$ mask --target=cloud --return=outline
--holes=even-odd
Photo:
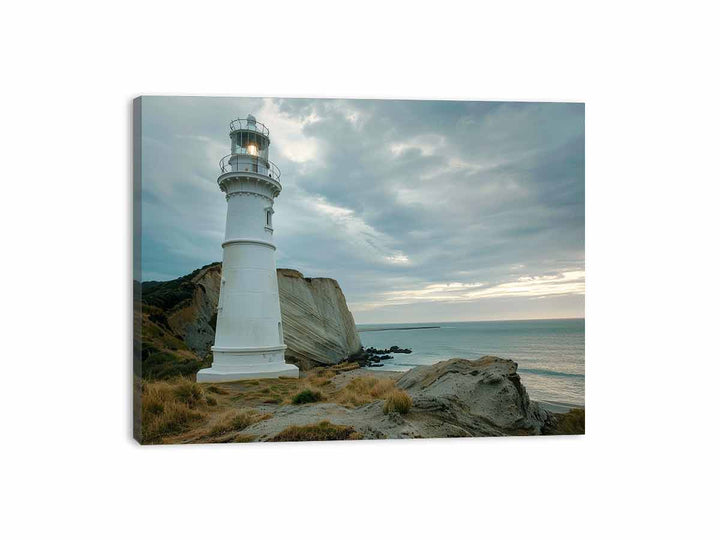
[[[226,98],[145,98],[143,105],[143,273],[149,276],[178,276],[221,257],[226,203],[216,184],[218,160],[229,152],[228,121],[252,113],[271,131],[270,157],[282,170],[283,191],[276,202],[274,220],[278,265],[296,268],[311,276],[329,276],[338,279],[359,321],[402,320],[423,316],[432,321],[436,312],[447,319],[492,318],[494,313],[540,316],[584,315],[584,107],[578,104]]]
[[[316,138],[304,135],[304,127],[318,120],[314,114],[304,115],[299,117],[290,115],[281,111],[276,101],[266,98],[257,114],[267,126],[272,126],[271,131],[272,138],[271,142],[273,151],[277,152],[286,159],[296,163],[320,162],[320,144]]]
[[[539,276],[524,276],[512,281],[489,286],[482,283],[438,283],[427,285],[421,289],[401,290],[384,293],[384,302],[390,304],[411,303],[415,301],[427,301],[458,302],[475,300],[481,298],[504,297],[545,297],[554,295],[585,294],[585,272],[581,270],[563,272],[557,275]]]

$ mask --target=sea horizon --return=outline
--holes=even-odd
[[[476,359],[487,355],[511,359],[518,363],[518,372],[532,400],[583,407],[585,390],[585,317],[571,318],[403,323],[356,324],[365,348],[388,349],[394,345],[412,350],[410,354],[392,353],[393,358],[383,361],[380,369],[392,371],[408,371],[414,367],[430,365],[452,358]]]
[[[469,323],[492,322],[518,322],[541,321],[552,321],[575,320],[585,320],[585,316],[581,317],[562,317],[540,318],[508,319],[489,319],[467,320],[437,321],[408,322],[368,323],[355,323],[356,326],[371,326],[409,324],[418,325],[432,325],[456,323]]]

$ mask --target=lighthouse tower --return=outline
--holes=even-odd
[[[273,239],[273,204],[281,189],[279,169],[268,160],[270,140],[269,130],[249,114],[246,119],[235,119],[230,125],[231,153],[220,161],[221,174],[218,178],[218,186],[226,194],[227,212],[221,283],[212,366],[197,373],[197,382],[217,382],[259,378],[298,377],[298,367],[284,362],[284,345]]]

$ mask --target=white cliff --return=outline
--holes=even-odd
[[[303,369],[322,364],[334,364],[360,350],[361,344],[352,314],[349,310],[343,293],[336,280],[328,278],[305,278],[299,271],[287,269],[278,269],[278,279],[283,327],[285,343],[288,348],[285,355],[286,361],[295,363]]]

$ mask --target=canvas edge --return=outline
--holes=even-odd
[[[133,411],[133,438],[142,445],[141,383],[142,373],[142,328],[141,319],[135,318],[135,303],[142,301],[142,291],[140,285],[142,280],[141,268],[142,208],[141,202],[142,190],[142,97],[135,97],[132,103],[132,126],[133,140],[132,147],[133,155],[132,159],[133,165],[133,280],[132,296],[133,337],[132,368]]]

